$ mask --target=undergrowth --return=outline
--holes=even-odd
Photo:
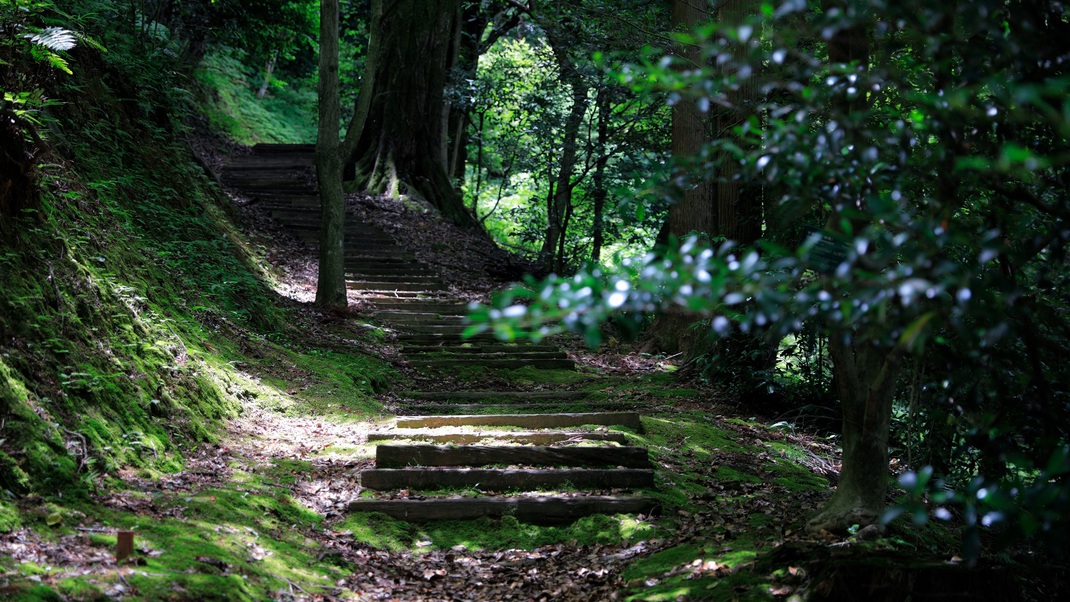
[[[7,497],[33,495],[81,500],[121,467],[135,467],[155,475],[177,471],[184,466],[184,448],[217,439],[224,422],[242,413],[242,401],[262,389],[280,363],[302,367],[309,375],[307,397],[325,406],[336,404],[339,413],[360,414],[380,409],[372,396],[389,378],[387,365],[368,356],[313,350],[293,343],[292,306],[273,291],[269,273],[256,261],[240,231],[230,221],[225,199],[186,144],[193,104],[180,68],[164,50],[142,45],[118,29],[101,38],[108,52],[85,46],[74,51],[73,74],[53,80],[48,94],[54,99],[36,169],[40,200],[18,216],[3,216],[13,224],[0,243],[0,491]],[[293,387],[278,384],[280,399]],[[257,360],[249,361],[246,351],[255,347]],[[6,506],[0,526],[10,527]]]

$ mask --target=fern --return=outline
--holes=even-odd
[[[67,51],[75,47],[77,43],[77,38],[75,33],[69,30],[58,27],[48,27],[35,34],[24,34],[33,43],[43,46],[53,52]]]

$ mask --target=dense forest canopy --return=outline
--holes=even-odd
[[[843,449],[837,490],[808,525],[814,533],[844,533],[910,516],[919,526],[934,518],[964,524],[968,557],[976,559],[983,534],[1005,543],[1026,539],[1065,553],[1070,499],[1070,378],[1064,352],[1070,344],[1070,5],[1038,0],[548,1],[468,0],[5,0],[0,7],[0,238],[5,246],[0,344],[18,350],[0,359],[4,413],[26,432],[0,445],[24,454],[17,459],[0,450],[0,489],[21,495],[43,485],[59,491],[128,465],[166,472],[182,464],[176,438],[211,440],[214,426],[238,412],[220,367],[205,360],[218,331],[257,331],[243,354],[291,330],[247,244],[230,228],[211,165],[181,142],[194,131],[213,130],[238,143],[315,143],[322,223],[316,305],[346,310],[344,224],[346,191],[388,197],[439,215],[532,261],[526,282],[473,309],[470,333],[537,339],[573,329],[595,347],[607,339],[639,338],[647,351],[680,354],[685,377],[721,387],[743,401],[775,407],[787,428],[820,428]],[[150,250],[138,261],[118,254],[125,236]],[[90,423],[79,441],[59,418],[82,414]],[[31,410],[33,378],[57,396]],[[343,372],[364,397],[380,384]],[[84,181],[64,180],[67,169],[81,171]]]

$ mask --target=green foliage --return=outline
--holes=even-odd
[[[501,337],[543,337],[566,328],[582,332],[593,345],[600,337],[599,325],[615,312],[648,312],[676,307],[710,319],[712,333],[765,332],[776,341],[810,327],[853,345],[885,348],[892,357],[926,353],[922,404],[945,405],[965,443],[954,470],[983,470],[997,479],[1024,456],[1040,467],[1070,432],[1066,363],[1058,358],[1070,340],[1066,313],[1070,290],[1066,245],[1070,238],[1066,143],[1070,122],[1064,108],[1070,85],[1060,53],[1048,40],[1065,38],[1070,26],[1062,5],[978,0],[947,5],[872,1],[813,15],[801,1],[767,6],[759,20],[735,29],[711,25],[690,37],[713,67],[680,69],[673,59],[653,55],[643,64],[622,67],[619,78],[626,85],[691,96],[710,107],[729,102],[743,79],[755,80],[763,96],[748,112],[766,117],[743,122],[732,139],[715,140],[696,165],[704,177],[717,179],[718,157],[731,156],[744,180],[764,184],[778,202],[769,223],[777,229],[754,250],[736,248],[730,241],[712,249],[695,238],[663,254],[513,289],[497,298],[495,308],[477,308],[471,333],[492,329]],[[857,25],[871,34],[871,64],[831,64],[811,40],[826,40]],[[1044,523],[1023,503],[1022,520]],[[824,230],[795,230],[801,222]]]
[[[467,203],[499,243],[534,257],[540,250],[548,225],[547,201],[557,190],[561,157],[567,142],[566,122],[574,101],[570,77],[578,77],[588,89],[583,122],[576,143],[579,165],[570,176],[571,197],[564,223],[563,263],[575,268],[592,256],[596,225],[601,231],[601,258],[622,251],[632,254],[652,244],[666,207],[662,198],[624,199],[621,191],[634,185],[642,171],[650,172],[665,159],[667,151],[667,108],[659,103],[641,102],[637,96],[604,81],[602,66],[590,60],[594,50],[633,55],[641,44],[609,20],[590,19],[601,8],[590,2],[573,5],[544,5],[537,8],[529,25],[501,38],[482,55],[474,78],[457,83],[452,91],[457,103],[469,112],[468,166],[462,188]],[[613,11],[625,11],[634,23],[657,22],[658,12],[648,7],[616,6]],[[606,207],[595,211],[596,196],[602,194]],[[601,181],[595,181],[599,161],[604,163]]]
[[[223,47],[208,53],[194,75],[201,87],[198,100],[200,112],[207,117],[213,128],[238,143],[252,145],[260,142],[281,143],[307,143],[315,141],[315,92],[306,86],[291,86],[275,89],[263,99],[257,99],[255,84],[247,75],[248,68],[238,57],[238,51]]]

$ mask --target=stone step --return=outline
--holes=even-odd
[[[409,263],[411,264],[400,263],[380,264],[364,263],[358,267],[354,267],[353,270],[365,274],[380,273],[384,275],[408,274],[419,275],[436,275],[438,274],[421,264]],[[410,313],[435,313],[433,312],[409,312],[398,310],[386,310],[389,311],[397,311],[397,313],[402,315]]]
[[[467,315],[467,305],[450,302],[434,302],[430,300],[390,299],[382,299],[373,304],[377,311],[417,312],[432,313],[443,315]]]
[[[254,155],[285,154],[290,154],[300,156],[308,156],[314,158],[316,145],[313,143],[257,143],[252,148]]]
[[[466,317],[462,315],[446,315],[435,312],[401,311],[397,310],[379,310],[375,312],[376,316],[383,319],[404,322],[433,322],[438,321],[442,322],[461,323]]]
[[[413,293],[423,293],[448,290],[448,286],[440,281],[415,283],[374,281],[346,281],[348,290],[363,291],[372,291],[386,293],[403,291]]]
[[[495,426],[516,427],[532,429],[573,427],[587,425],[612,426],[621,426],[642,432],[642,426],[638,412],[599,412],[597,413],[562,413],[530,415],[526,414],[473,415],[437,415],[398,417],[395,424],[396,428],[431,428],[457,426]]]
[[[458,391],[454,392],[440,391],[399,391],[398,395],[412,400],[433,401],[450,401],[519,400],[523,401],[534,400],[572,400],[588,398],[590,394],[584,391]]]
[[[365,266],[396,266],[413,265],[417,263],[415,257],[407,253],[377,252],[362,252],[355,250],[347,250],[345,254],[345,263],[348,269],[360,269]]]
[[[408,359],[409,364],[417,368],[430,368],[434,369],[473,366],[497,369],[514,369],[528,367],[545,370],[575,370],[575,363],[569,359],[549,359],[533,358],[529,359],[513,357],[491,358],[476,357],[472,358],[453,358],[424,360],[420,359]]]
[[[436,520],[464,520],[511,515],[521,522],[540,524],[559,524],[571,522],[583,517],[595,514],[653,514],[659,509],[660,504],[655,498],[640,496],[576,496],[572,497],[502,497],[375,500],[358,500],[351,502],[348,508],[350,512],[381,512],[396,519],[417,522]]]
[[[548,490],[570,487],[578,489],[641,489],[654,487],[654,470],[629,468],[623,469],[493,469],[471,468],[405,468],[401,469],[369,469],[361,472],[361,483],[364,488],[381,491],[401,489],[430,490],[477,487],[485,491],[531,491]]]
[[[379,300],[386,299],[398,299],[431,300],[440,299],[443,295],[443,291],[405,291],[396,290],[392,291],[355,291],[355,295],[359,298],[363,299],[372,304]]]
[[[639,404],[632,402],[592,402],[580,400],[573,402],[538,402],[511,404],[456,404],[406,403],[400,404],[397,409],[416,414],[427,414],[431,413],[440,415],[461,414],[474,414],[482,412],[490,414],[537,414],[551,412],[565,412],[578,409],[589,411],[602,410],[611,411],[632,410],[637,408]]]
[[[346,280],[359,281],[392,282],[405,283],[423,283],[444,284],[442,278],[436,275],[432,274],[369,274],[362,271],[346,271]]]
[[[598,467],[651,468],[646,448],[634,447],[553,447],[549,446],[411,445],[378,445],[376,449],[376,468],[403,468],[413,466],[440,467],[474,467],[494,465],[561,466],[591,468]]]
[[[403,345],[437,346],[443,349],[448,349],[457,346],[467,344],[474,344],[493,343],[498,342],[494,335],[487,333],[481,333],[467,339],[462,340],[460,336],[456,334],[450,335],[418,333],[400,333],[396,336],[396,340]]]
[[[498,353],[545,353],[554,352],[559,353],[561,358],[568,357],[565,353],[555,346],[528,344],[510,344],[490,345],[486,344],[466,345],[461,344],[447,347],[423,345],[417,346],[403,346],[400,351],[404,354],[421,354],[446,352],[457,355],[478,355]]]
[[[389,432],[368,434],[368,442],[408,440],[421,440],[445,443],[464,444],[473,444],[489,440],[496,441],[538,445],[548,445],[554,443],[589,441],[618,443],[622,445],[627,444],[627,438],[621,433],[573,432],[506,431],[500,432],[458,433],[434,433],[423,430],[397,430]]]

